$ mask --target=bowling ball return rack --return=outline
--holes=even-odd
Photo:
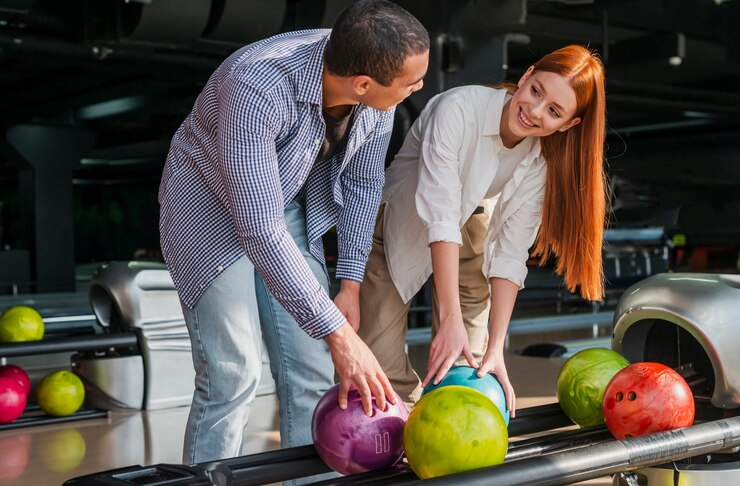
[[[135,332],[124,332],[116,334],[95,334],[95,330],[90,323],[94,316],[77,312],[76,314],[45,318],[46,334],[44,340],[31,342],[7,343],[0,344],[0,358],[8,359],[32,356],[65,353],[92,353],[109,352],[116,349],[129,348],[134,349],[137,345],[137,338]],[[107,410],[85,407],[71,415],[62,417],[55,417],[47,415],[41,411],[40,407],[34,403],[30,403],[26,407],[22,416],[10,423],[0,424],[1,431],[40,425],[46,425],[70,422],[80,420],[99,418],[107,418],[108,414]]]
[[[78,294],[67,294],[62,298],[50,296],[44,318],[48,333],[42,341],[0,344],[0,358],[15,358],[27,356],[70,353],[71,368],[83,381],[86,391],[86,408],[68,417],[51,417],[40,413],[37,408],[29,407],[22,417],[9,424],[0,424],[0,430],[107,416],[109,410],[156,410],[189,405],[192,399],[194,375],[189,337],[176,290],[165,265],[153,262],[110,262],[100,267],[92,276],[86,301]],[[268,367],[264,366],[257,395],[272,394],[276,388]],[[21,305],[44,306],[44,296],[22,296],[15,299],[5,299],[4,305]]]
[[[551,431],[545,435],[510,442],[505,464],[427,480],[423,484],[508,485],[527,485],[536,484],[559,485],[615,474],[626,470],[740,447],[740,417],[711,421],[683,429],[618,441],[612,438],[604,426],[573,430],[561,429],[573,425],[556,404],[521,409],[510,424],[510,436],[515,437]],[[67,480],[63,486],[128,486],[133,485],[166,486],[252,486],[308,477],[331,471],[320,459],[312,445],[308,445],[194,465],[161,464],[150,466],[132,466]],[[416,484],[421,481],[405,462],[391,468],[354,475],[316,481],[308,484],[325,486],[336,485],[397,485]]]
[[[561,485],[614,474],[614,485],[674,486],[679,479],[698,485],[723,484],[740,484],[740,318],[740,275],[667,273],[653,276],[630,287],[623,295],[615,312],[611,347],[632,362],[655,361],[674,368],[685,378],[693,393],[697,410],[695,424],[690,427],[616,441],[603,426],[576,430],[562,428],[573,425],[555,404],[519,410],[509,427],[511,438],[536,435],[511,442],[504,464],[427,480],[429,484]],[[183,485],[218,485],[239,486],[263,484],[306,477],[328,472],[311,445],[192,465],[171,465],[133,466],[71,479],[64,486]],[[389,469],[317,481],[318,485],[415,484],[419,481],[407,464],[403,463]]]

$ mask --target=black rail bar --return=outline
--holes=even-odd
[[[522,486],[536,484],[542,486],[559,486],[610,475],[630,469],[656,465],[740,446],[740,416],[700,424],[689,427],[621,440],[608,441],[588,447],[524,459],[496,466],[425,480],[426,486],[443,485],[454,485],[479,486],[504,483],[508,486]],[[393,483],[397,485],[419,484],[420,479],[411,479]]]
[[[615,440],[604,426],[590,428],[564,431],[529,439],[525,439],[510,443],[504,462],[510,462],[524,459],[530,457],[585,448],[602,442]],[[314,486],[335,486],[340,485],[345,486],[349,485],[356,486],[370,484],[376,485],[393,484],[409,480],[417,480],[416,476],[408,464],[404,463],[389,469],[348,476],[329,479],[310,483]]]
[[[204,476],[213,478],[214,484],[222,484],[222,480],[227,480],[229,485],[249,486],[306,477],[331,471],[316,453],[312,444],[223,460],[210,462],[192,466],[170,465],[164,464],[146,467],[125,468],[125,475],[115,477],[112,471],[77,478],[66,483],[67,486],[97,486],[145,484],[149,485],[164,484],[176,486],[196,484]],[[562,412],[557,403],[522,409],[517,412],[517,417],[511,420],[509,427],[510,437],[538,433],[572,424]],[[367,484],[404,474],[412,474],[407,465],[403,464],[384,471],[367,473]],[[542,444],[548,441],[546,437],[523,440],[520,445],[512,446],[513,451],[526,445],[544,450]],[[176,470],[186,475],[181,478],[170,478],[174,482],[158,483],[155,479],[165,474],[160,469],[164,467],[171,473]],[[138,483],[131,482],[126,478],[133,477],[134,471],[139,471],[139,475],[151,475],[151,483],[142,476],[137,476]],[[583,431],[569,431],[570,438],[580,437]]]
[[[6,343],[0,344],[0,357],[14,357],[41,354],[47,354],[59,352],[66,352],[99,350],[113,348],[132,347],[137,345],[137,338],[135,332],[123,332],[119,333],[82,336],[57,339],[46,339],[38,341],[14,343]]]
[[[95,418],[108,418],[108,411],[96,410],[82,410],[68,416],[59,417],[44,415],[30,416],[26,417],[22,416],[10,423],[0,424],[0,431],[15,429],[33,426],[64,423]]]

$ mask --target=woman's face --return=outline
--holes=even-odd
[[[518,83],[519,88],[511,99],[509,111],[509,127],[511,131],[517,138],[530,136],[545,137],[557,131],[565,131],[579,123],[581,119],[575,116],[577,107],[576,95],[568,79],[558,74],[542,71],[534,72],[531,66]]]

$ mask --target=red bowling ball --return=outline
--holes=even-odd
[[[334,470],[343,474],[355,474],[390,467],[397,463],[403,456],[403,429],[408,417],[408,412],[400,397],[396,395],[396,406],[387,401],[386,411],[379,410],[373,399],[373,417],[366,416],[362,408],[361,396],[357,390],[351,390],[348,395],[348,404],[345,410],[340,409],[338,403],[339,385],[335,385],[327,391],[319,401],[314,411],[312,423],[312,433],[315,449],[324,462]]]
[[[21,367],[14,365],[9,364],[0,366],[0,377],[9,378],[13,379],[19,382],[23,388],[27,397],[30,394],[31,388],[31,381],[27,373]]]
[[[20,417],[24,410],[26,405],[26,401],[27,397],[25,391],[20,383],[14,379],[8,378],[0,378],[0,423],[9,423]]]
[[[631,365],[621,370],[611,379],[605,391],[602,409],[607,427],[615,438],[623,439],[692,425],[695,413],[695,406],[692,393],[686,381],[673,369],[660,363],[640,362]]]

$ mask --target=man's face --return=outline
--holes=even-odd
[[[366,92],[361,96],[360,101],[364,104],[372,108],[383,111],[390,110],[400,103],[410,95],[423,87],[423,78],[427,72],[428,64],[429,52],[428,50],[423,53],[410,56],[406,58],[402,67],[400,75],[393,80],[390,86],[384,86],[369,77],[368,86]]]

